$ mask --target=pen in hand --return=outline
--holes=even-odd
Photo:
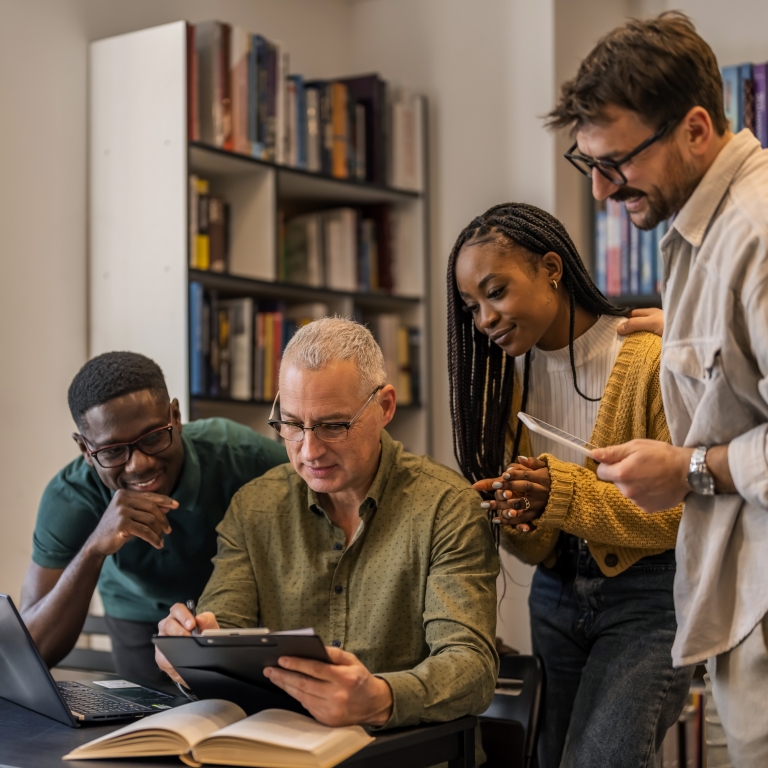
[[[196,601],[193,599],[188,599],[185,604],[189,611],[192,613],[193,617],[196,616]],[[192,635],[200,635],[199,629],[196,625],[192,631]]]

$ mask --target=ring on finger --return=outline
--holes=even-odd
[[[524,511],[527,511],[526,512],[530,510],[531,506],[530,502],[526,496],[522,496],[522,500],[524,504]]]

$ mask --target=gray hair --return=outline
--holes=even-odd
[[[333,362],[351,360],[355,362],[359,373],[359,393],[361,397],[367,397],[377,388],[387,383],[386,369],[382,352],[370,331],[365,326],[346,318],[336,316],[316,320],[300,328],[288,343],[284,351],[280,367],[280,373],[291,366],[311,371],[321,370]]]

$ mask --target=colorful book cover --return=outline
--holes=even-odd
[[[763,148],[768,148],[768,115],[767,111],[768,69],[768,64],[763,63],[753,65],[753,74],[755,109],[755,134],[760,141]]]
[[[202,284],[192,281],[189,285],[190,344],[190,395],[195,396],[202,396],[206,394],[205,377],[205,361],[203,345],[204,334],[203,329],[203,316],[204,290]]]
[[[331,87],[331,115],[333,136],[332,153],[332,175],[338,178],[345,178],[349,177],[348,160],[348,94],[346,86],[340,82],[332,82]]]

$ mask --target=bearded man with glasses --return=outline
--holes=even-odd
[[[269,422],[285,440],[290,462],[249,483],[236,495],[219,529],[219,546],[211,578],[199,602],[197,617],[180,603],[160,625],[160,634],[189,635],[193,629],[266,626],[275,631],[312,626],[326,641],[332,664],[287,657],[265,672],[269,679],[300,702],[317,720],[329,725],[363,724],[390,728],[484,712],[493,696],[499,661],[495,648],[497,556],[489,524],[479,505],[480,497],[463,477],[427,457],[408,453],[384,429],[396,413],[395,389],[387,383],[382,353],[367,328],[348,320],[328,317],[301,328],[285,348],[280,370],[280,391]],[[178,683],[183,681],[158,650],[158,662]]]
[[[212,570],[211,560],[216,550],[216,530],[235,492],[247,482],[286,460],[285,450],[275,442],[227,419],[202,419],[182,427],[178,402],[170,399],[161,368],[151,360],[137,353],[111,352],[92,358],[76,375],[69,389],[69,407],[79,431],[72,435],[82,454],[55,476],[43,493],[34,534],[32,559],[22,587],[21,614],[46,663],[54,665],[72,649],[83,626],[96,584],[104,602],[116,670],[123,678],[153,684],[167,679],[156,667],[151,639],[161,618],[177,600],[198,598]]]

